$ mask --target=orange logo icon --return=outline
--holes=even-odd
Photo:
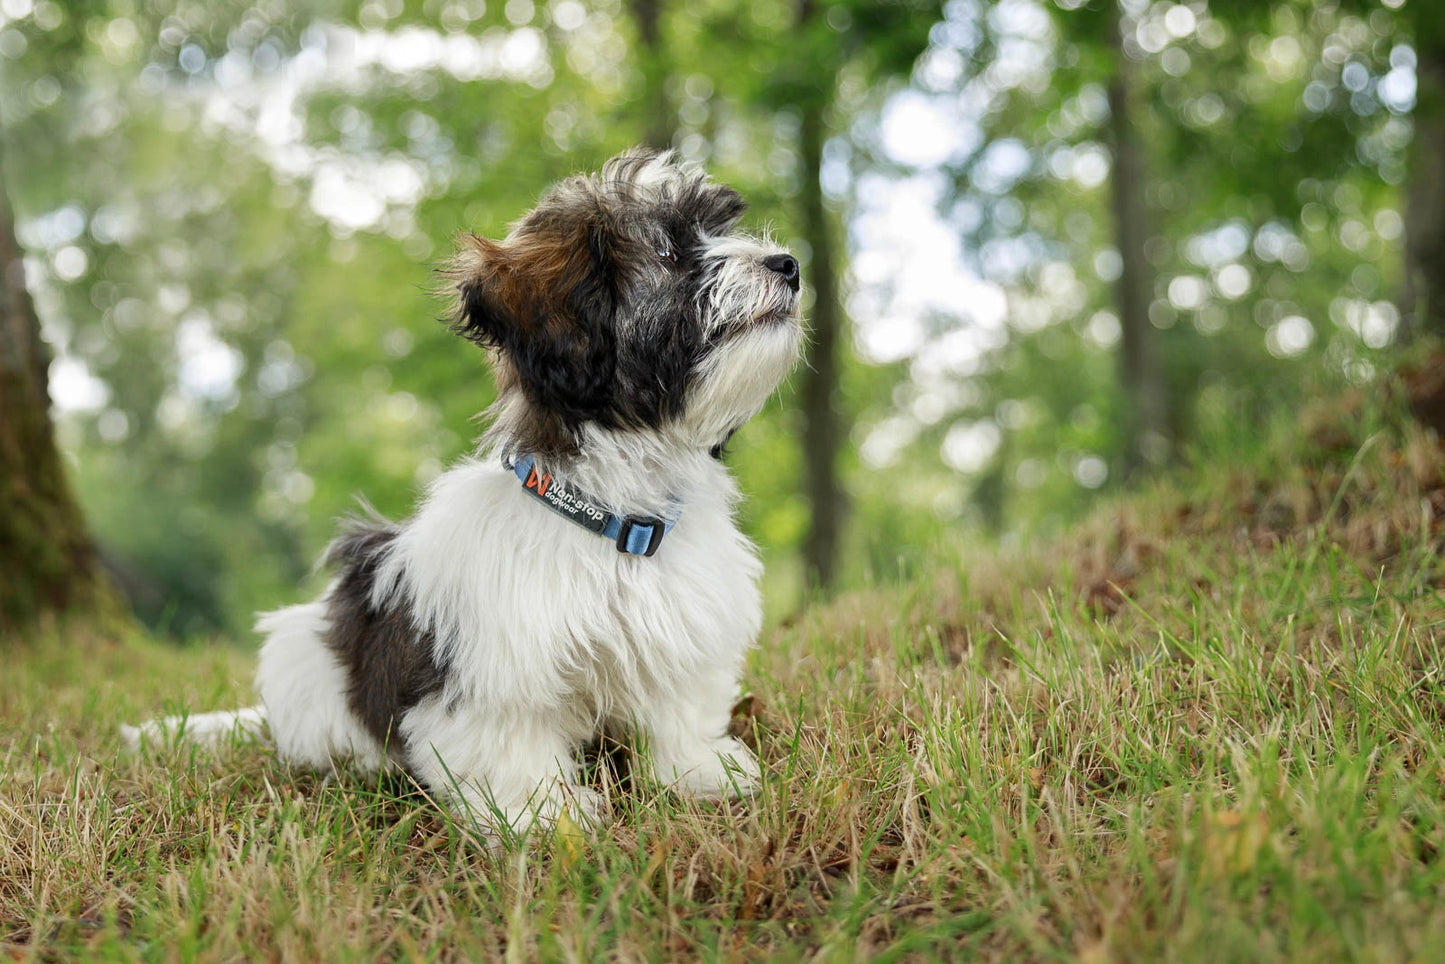
[[[552,478],[550,474],[545,474],[539,477],[534,466],[530,471],[527,479],[525,483],[525,487],[536,490],[539,496],[545,496],[552,482]]]

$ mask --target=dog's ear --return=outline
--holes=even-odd
[[[562,418],[571,428],[586,420],[608,421],[613,386],[616,353],[614,325],[618,280],[614,237],[600,211],[579,212],[538,209],[500,243],[467,234],[460,239],[459,252],[445,275],[456,285],[457,311],[452,328],[470,340],[496,350],[530,401]]]

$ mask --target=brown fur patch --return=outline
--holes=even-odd
[[[542,453],[571,454],[576,450],[576,429],[586,420],[607,421],[615,353],[612,319],[616,300],[615,265],[603,212],[595,199],[585,201],[586,193],[574,191],[557,196],[519,223],[505,241],[497,242],[469,234],[461,237],[459,253],[443,275],[455,285],[458,301],[453,329],[490,350],[502,406],[519,392],[528,404],[527,417],[517,426],[527,447]]]

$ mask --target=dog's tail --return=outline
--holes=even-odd
[[[260,738],[264,737],[266,718],[264,706],[257,705],[236,710],[218,711],[200,714],[171,716],[142,723],[137,726],[121,724],[121,736],[131,749],[138,749],[148,743],[154,745],[183,742],[210,747],[214,747],[229,742],[237,737]]]

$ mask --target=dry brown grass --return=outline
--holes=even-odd
[[[245,653],[47,639],[12,655],[0,701],[0,948],[15,959],[352,960],[927,960],[1445,960],[1445,692],[1440,677],[1445,636],[1445,457],[1437,440],[1416,426],[1373,422],[1346,409],[1342,437],[1311,435],[1277,457],[1157,490],[1105,509],[1068,537],[1027,554],[977,556],[940,566],[928,582],[854,594],[775,629],[756,657],[734,725],[759,748],[771,774],[752,805],[716,808],[679,801],[644,785],[613,791],[611,823],[586,836],[573,828],[498,857],[403,782],[290,774],[260,746],[238,745],[213,756],[178,747],[137,758],[119,751],[116,724],[178,704],[201,710],[245,699]]]

